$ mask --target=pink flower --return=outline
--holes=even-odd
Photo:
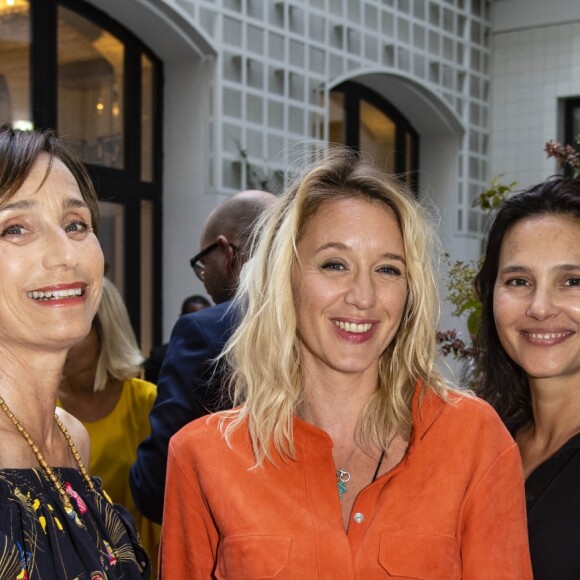
[[[73,489],[71,484],[68,482],[66,482],[65,487],[66,493],[72,498],[74,498],[77,504],[79,512],[83,514],[87,511],[87,507],[84,501],[77,492]]]

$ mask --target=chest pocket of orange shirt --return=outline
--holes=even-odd
[[[236,536],[226,537],[220,544],[218,551],[218,566],[220,577],[230,580],[255,580],[273,578],[287,566],[290,554],[291,536],[253,535],[247,536]]]
[[[388,532],[381,535],[379,551],[379,563],[391,577],[424,580],[451,580],[461,577],[459,562],[459,549],[455,538],[448,536],[418,533],[403,532],[399,533]]]

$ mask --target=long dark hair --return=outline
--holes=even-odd
[[[516,418],[518,422],[525,422],[532,419],[531,399],[527,375],[521,367],[509,357],[500,342],[495,324],[493,309],[494,289],[498,272],[500,252],[505,234],[516,223],[524,219],[546,215],[563,215],[580,219],[580,179],[552,177],[524,192],[507,199],[498,210],[487,235],[484,261],[480,270],[475,279],[475,287],[482,304],[482,314],[481,325],[475,340],[475,359],[472,371],[472,385],[476,393],[493,405],[503,419]]]
[[[88,207],[91,214],[93,232],[98,233],[99,212],[98,199],[91,180],[82,162],[56,135],[53,130],[37,131],[23,131],[14,129],[8,124],[1,124],[0,129],[0,204],[7,202],[20,188],[26,180],[42,152],[48,154],[50,158],[47,175],[55,158],[59,159],[67,168],[71,172],[77,183],[82,197]]]

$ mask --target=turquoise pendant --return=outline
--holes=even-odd
[[[337,481],[337,485],[339,500],[342,500],[344,494],[347,493],[347,484],[351,477],[349,472],[339,468],[336,472]]]

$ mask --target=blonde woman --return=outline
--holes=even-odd
[[[237,299],[247,312],[227,347],[237,408],[194,421],[176,435],[170,445],[162,543],[162,572],[166,578],[389,578],[531,578],[526,529],[522,471],[516,446],[496,414],[486,403],[447,388],[434,363],[438,301],[431,261],[431,232],[419,204],[385,176],[353,154],[340,149],[313,166],[279,200],[260,225],[260,233],[252,258],[244,270]]]
[[[144,357],[139,349],[122,296],[112,282],[104,277],[101,301],[90,331],[85,339],[68,352],[59,391],[59,405],[81,421],[89,433],[91,444],[90,472],[102,478],[104,488],[115,503],[125,506],[133,515],[144,546],[155,564],[161,527],[143,517],[136,508],[129,489],[128,476],[130,467],[135,460],[137,446],[150,432],[148,417],[156,395],[156,386],[139,378]]]

